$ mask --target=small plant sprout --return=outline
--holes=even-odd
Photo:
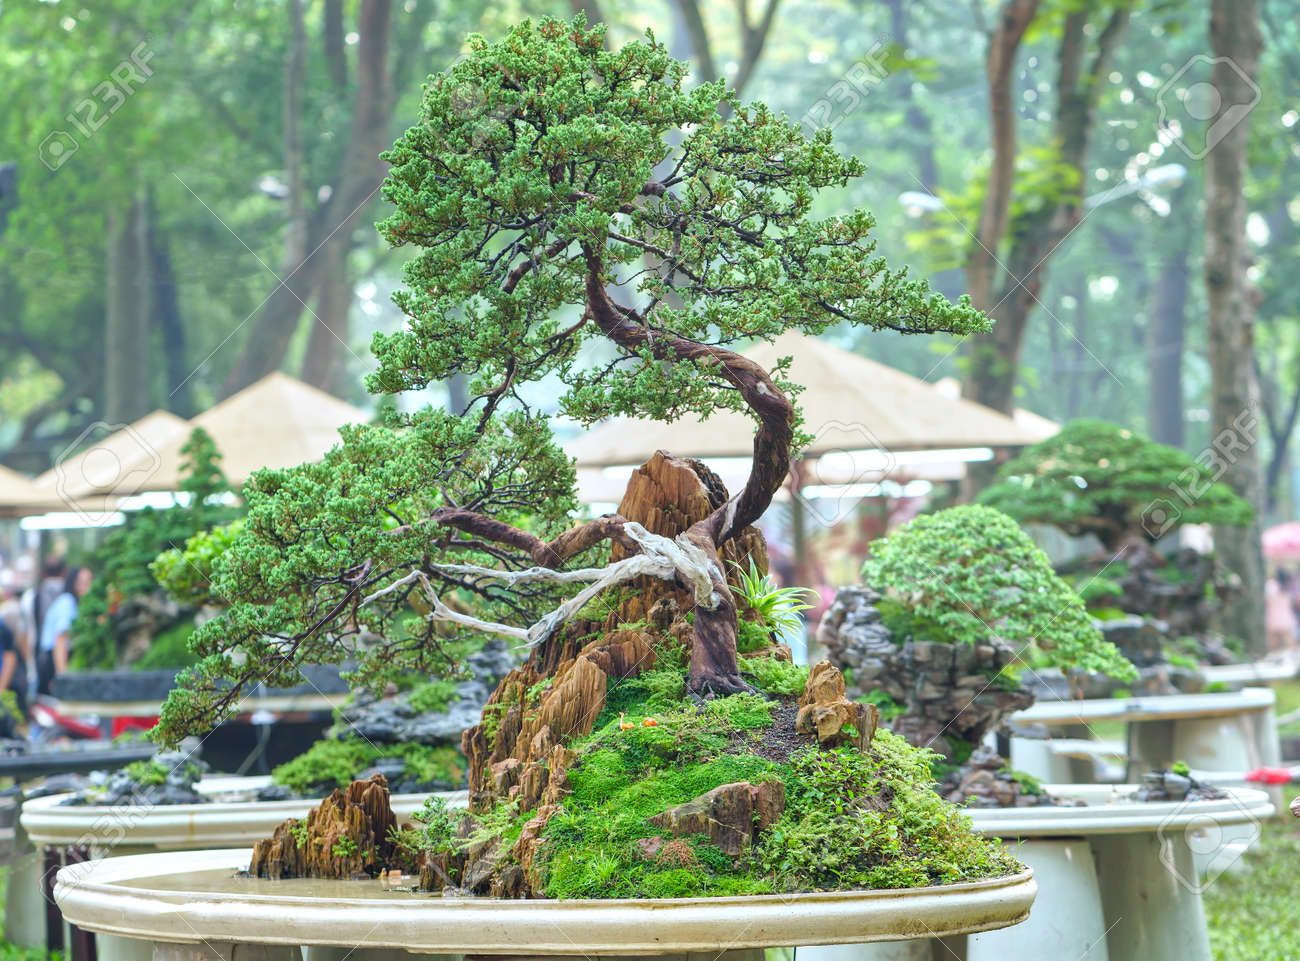
[[[802,598],[816,596],[809,588],[795,587],[778,587],[770,575],[760,573],[751,557],[748,569],[734,564],[740,575],[742,600],[747,607],[761,615],[767,627],[781,637],[798,631],[801,625],[800,613],[813,607]]]

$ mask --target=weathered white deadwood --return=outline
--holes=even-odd
[[[723,579],[723,573],[705,551],[682,536],[672,539],[651,533],[637,522],[627,522],[624,532],[641,548],[641,552],[600,568],[585,568],[569,571],[559,571],[539,566],[517,571],[500,570],[472,565],[437,565],[439,571],[502,581],[508,585],[540,581],[559,583],[591,582],[588,586],[527,629],[484,620],[453,610],[440,600],[425,572],[414,570],[391,584],[367,596],[361,603],[366,605],[403,587],[418,583],[431,604],[430,620],[451,623],[524,642],[530,647],[540,644],[571,618],[590,600],[607,589],[640,576],[651,576],[665,580],[682,579],[691,589],[698,605],[713,610],[722,601],[713,584]]]

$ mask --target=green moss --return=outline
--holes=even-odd
[[[408,697],[408,702],[412,710],[421,714],[436,714],[445,712],[450,705],[459,698],[457,681],[443,678],[421,682],[412,688]]]
[[[750,653],[761,650],[772,645],[773,641],[770,630],[765,623],[739,619],[737,626],[737,649],[739,653]]]
[[[339,739],[324,739],[313,744],[307,751],[290,761],[275,768],[272,773],[273,780],[300,794],[308,794],[345,786],[353,781],[360,772],[372,766],[380,758],[401,758],[404,762],[404,773],[421,783],[460,784],[465,774],[465,759],[455,748],[411,743],[378,746],[360,738]]]
[[[749,677],[758,688],[768,694],[791,696],[801,696],[805,688],[809,671],[807,667],[769,657],[748,658],[740,657],[739,664],[741,673]]]
[[[143,760],[130,763],[126,766],[125,771],[134,782],[142,786],[159,786],[165,783],[170,770],[166,766],[153,760]]]
[[[1016,770],[1005,766],[1000,773],[1004,773],[1010,776],[1011,780],[1020,786],[1024,794],[1035,796],[1046,794],[1042,780],[1027,772]]]

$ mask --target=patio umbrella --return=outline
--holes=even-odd
[[[40,489],[26,476],[0,465],[0,516],[19,517],[65,508],[56,494]]]
[[[770,370],[780,357],[793,356],[789,378],[806,389],[796,398],[805,415],[804,430],[815,437],[803,454],[805,458],[847,451],[907,451],[1030,445],[1054,434],[1057,426],[1046,420],[1022,424],[1003,414],[963,398],[946,397],[932,385],[901,371],[798,332],[788,332],[771,343],[759,343],[743,355]],[[731,411],[722,411],[706,419],[690,416],[668,423],[616,418],[597,426],[565,447],[582,468],[641,463],[662,448],[682,457],[751,457],[755,424],[747,415]]]
[[[182,443],[193,428],[187,421],[164,410],[157,410],[132,423],[110,431],[110,426],[100,423],[89,428],[58,459],[55,466],[35,479],[35,486],[49,497],[66,504],[70,501],[82,501],[96,510],[111,511],[119,498],[161,488],[152,485],[162,464],[160,452],[173,442]]]
[[[1264,556],[1272,560],[1293,560],[1300,559],[1300,521],[1291,521],[1271,527],[1263,532],[1262,539]]]
[[[364,422],[369,418],[364,411],[293,377],[275,371],[192,419],[189,427],[202,427],[212,438],[223,459],[219,463],[228,480],[237,488],[255,471],[263,467],[284,468],[319,459],[340,441],[338,429],[348,424]],[[158,452],[162,462],[151,482],[151,490],[177,490],[183,474],[182,450],[189,433],[164,445]]]

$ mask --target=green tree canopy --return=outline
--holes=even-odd
[[[883,540],[875,541],[863,571],[864,581],[899,606],[931,635],[974,645],[997,636],[1014,646],[1042,651],[1047,662],[1060,667],[1104,672],[1120,678],[1136,678],[1136,671],[1112,643],[1105,641],[1086,611],[1082,598],[1054,572],[1047,557],[1011,517],[997,510],[977,505],[965,505],[919,516]]]
[[[1212,450],[1203,458],[1194,459],[1180,450],[1153,442],[1135,432],[1101,420],[1080,419],[1067,424],[1057,435],[1030,447],[1001,467],[995,483],[980,494],[979,503],[1001,510],[1020,521],[1052,524],[1073,535],[1095,534],[1112,552],[1134,537],[1153,542],[1185,523],[1248,524],[1253,514],[1249,505],[1217,478],[1221,454]]]
[[[384,196],[397,209],[379,228],[392,244],[418,248],[395,300],[409,319],[405,330],[373,341],[380,367],[368,384],[377,393],[416,389],[461,373],[470,379],[470,401],[458,416],[427,410],[380,427],[353,428],[322,463],[258,474],[246,492],[250,515],[229,551],[214,566],[214,593],[229,609],[196,635],[204,660],[163,712],[162,736],[220,718],[251,680],[292,681],[297,663],[360,657],[362,676],[380,676],[379,664],[451,670],[448,634],[491,631],[536,647],[594,593],[638,575],[660,577],[693,592],[696,601],[690,684],[701,695],[750,690],[736,669],[736,610],[717,548],[761,516],[787,474],[799,419],[787,382],[728,347],[795,328],[816,334],[839,322],[913,333],[982,331],[988,322],[968,305],[952,305],[876,257],[871,216],[862,210],[820,220],[809,213],[816,193],[862,174],[862,165],[833,151],[828,130],[806,140],[796,124],[758,104],[743,106],[717,82],[686,89],[685,70],[652,36],[614,51],[582,19],[524,21],[495,44],[474,35],[466,58],[428,83],[418,123],[391,149]],[[573,472],[519,388],[543,379],[560,385],[559,409],[585,423],[616,414],[663,419],[726,408],[748,411],[756,421],[754,468],[743,490],[672,542],[613,514],[571,527]],[[591,584],[524,630],[492,618],[533,619],[573,581]],[[573,569],[612,539],[631,555],[603,568]],[[429,612],[414,629],[394,632],[413,603]],[[357,646],[364,627],[385,640],[377,647]]]

